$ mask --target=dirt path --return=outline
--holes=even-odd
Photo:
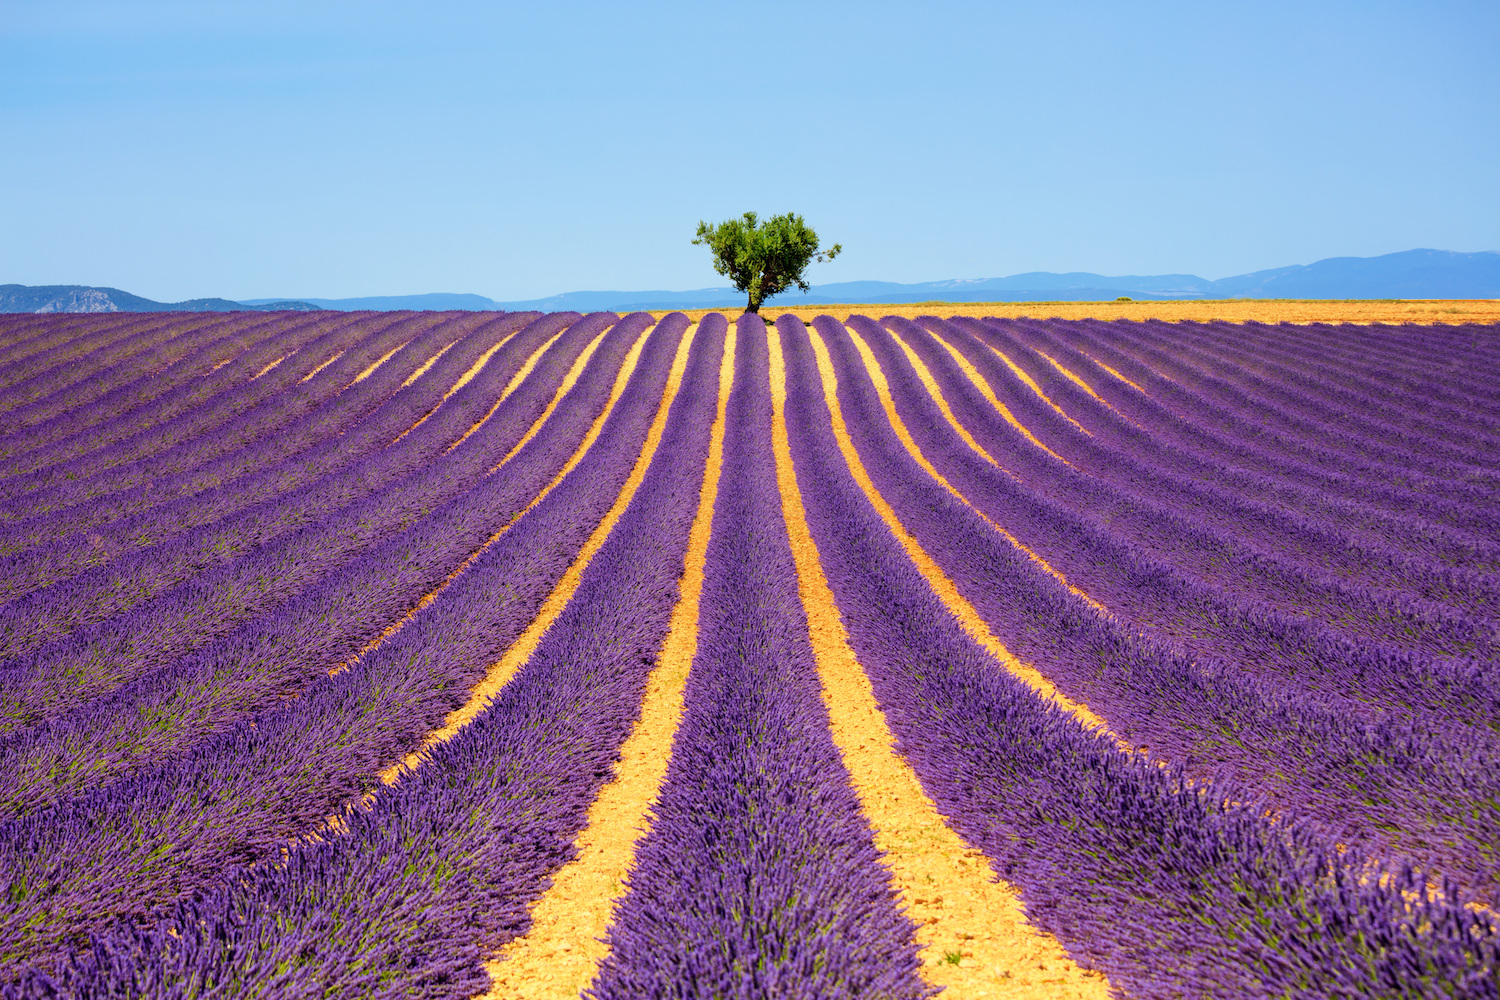
[[[576,358],[544,410],[511,449],[489,471],[492,475],[523,449],[536,436],[577,382],[588,363],[613,326],[598,334]],[[591,443],[602,427],[603,416],[611,412],[626,383],[625,374],[633,371],[649,329],[636,342],[622,367],[621,374],[613,387],[612,394],[604,411],[591,428],[585,443]],[[512,393],[540,358],[539,353],[528,359],[528,365],[514,376],[501,397],[501,402]],[[571,469],[582,456],[581,450],[570,461],[558,477]],[[462,438],[449,450],[462,443]],[[483,419],[475,427],[482,426]]]
[[[1085,355],[1102,369],[1122,382],[1144,395],[1149,395],[1141,386],[1130,380],[1119,372],[1089,355]]]
[[[317,374],[342,357],[345,352],[341,350],[332,355],[329,359],[319,365],[299,380],[300,383],[305,383],[314,378]]]
[[[981,342],[988,350],[999,358],[1006,367],[1044,403],[1085,435],[1092,436],[1092,432],[1087,429],[1050,398],[1046,394],[1035,380],[1001,350],[986,342]],[[1049,453],[1056,454],[1048,449]]]
[[[903,338],[894,334],[892,339],[901,348],[941,412],[969,447],[992,465],[1015,480],[1021,481],[1021,477],[1003,465],[978,443],[953,413],[947,400],[937,388],[936,381],[927,365]],[[870,353],[866,342],[853,329],[849,329],[867,362]]]
[[[459,341],[455,340],[450,342],[434,354],[422,365],[413,372],[402,384],[402,388],[408,387],[420,378],[435,365],[438,360]]]
[[[736,330],[729,328],[720,373],[718,404],[697,512],[691,529],[678,601],[658,661],[649,678],[639,722],[623,746],[613,781],[603,787],[589,812],[587,826],[575,842],[579,855],[555,875],[552,885],[532,909],[532,929],[509,944],[487,967],[493,983],[489,998],[527,997],[536,1000],[573,1000],[590,984],[607,953],[603,938],[624,888],[637,843],[649,825],[648,810],[659,794],[682,712],[684,687],[697,649],[697,626],[706,555],[722,463],[726,404],[733,379]]]
[[[1106,998],[1110,993],[1104,976],[1074,964],[1056,940],[1028,923],[1015,890],[994,880],[986,858],[949,828],[910,767],[894,750],[894,739],[878,707],[870,682],[856,661],[807,524],[791,456],[785,417],[785,368],[778,338],[772,333],[770,366],[774,412],[773,442],[783,506],[832,732],[907,913],[918,922],[924,978],[955,1000],[988,997]],[[841,445],[849,455],[848,437],[840,431]]]
[[[357,384],[370,376],[392,357],[407,346],[412,341],[408,340],[395,347],[372,363],[358,374],[351,384]]]

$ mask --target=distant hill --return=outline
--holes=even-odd
[[[1340,257],[1322,260],[1310,265],[1285,267],[1213,281],[1213,297],[1282,298],[1370,298],[1395,299],[1500,298],[1500,252],[1467,253],[1420,249],[1369,258]]]
[[[483,311],[503,308],[499,303],[480,295],[455,293],[430,293],[408,296],[382,296],[335,299],[312,298],[299,300],[324,309],[351,311],[358,310],[430,310],[436,311],[457,310]],[[246,300],[245,304],[269,308],[278,300],[266,299]]]
[[[769,299],[768,306],[856,303],[891,304],[923,302],[1044,301],[1107,301],[1122,297],[1146,300],[1258,298],[1325,299],[1403,299],[1500,298],[1500,252],[1465,253],[1420,249],[1369,258],[1330,258],[1311,264],[1272,269],[1216,280],[1185,274],[1146,276],[1107,276],[1084,272],[1061,273],[1033,272],[991,279],[959,279],[907,284],[871,280],[813,285],[808,294],[789,292]],[[494,303],[491,308],[590,311],[738,307],[744,304],[745,294],[724,287],[682,291],[587,291],[566,293],[542,299]]]
[[[1122,297],[1144,300],[1262,298],[1318,299],[1500,299],[1500,252],[1465,253],[1419,249],[1369,258],[1342,257],[1213,280],[1187,274],[1147,276],[1107,276],[1084,272],[1033,272],[989,279],[959,279],[907,284],[871,280],[814,285],[808,294],[786,293],[767,300],[768,307],[854,303],[893,304],[926,302],[1045,301],[1107,301]],[[451,293],[333,299],[257,299],[238,302],[214,298],[164,304],[108,287],[0,285],[0,312],[50,312],[316,309],[353,310],[464,310],[619,311],[679,309],[737,308],[745,303],[745,295],[727,286],[679,291],[574,291],[534,300],[496,301],[479,295]]]
[[[302,301],[266,301],[253,305],[220,298],[202,298],[173,303],[160,303],[113,288],[72,285],[56,286],[31,286],[9,284],[0,286],[0,313],[210,311],[224,311],[317,310],[318,306]]]
[[[1246,298],[1331,299],[1405,299],[1500,298],[1500,252],[1465,253],[1420,249],[1369,258],[1329,258],[1312,264],[1278,268],[1210,281],[1194,275],[1108,276],[1081,272],[1064,274],[1036,272],[991,279],[954,280],[905,285],[880,282],[855,282],[815,286],[803,301],[894,303],[929,301],[1105,301],[1124,296],[1140,299],[1217,299]],[[774,300],[779,304],[790,304],[803,296],[783,295]]]

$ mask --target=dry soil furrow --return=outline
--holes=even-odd
[[[992,388],[968,359],[942,337],[933,337],[934,341],[946,350],[953,358],[955,362],[1001,417],[1029,442],[1057,460],[1069,465],[1073,464],[1049,447],[1034,435],[997,396]],[[895,338],[912,358],[917,357],[899,336]],[[917,371],[922,372],[928,371],[923,364]],[[1013,478],[1020,478],[1011,472]]]
[[[457,448],[482,427],[494,414],[503,402],[530,374],[551,347],[569,329],[565,326],[536,349],[519,368],[504,388],[493,406],[445,450],[445,454]],[[481,366],[477,365],[454,386],[455,391],[477,374]],[[590,355],[599,341],[597,337],[585,350],[584,355]],[[576,381],[576,374],[570,371],[570,377]],[[554,397],[554,404],[559,397]]]
[[[685,335],[678,347],[661,402],[636,461],[618,497],[582,547],[576,558],[540,607],[538,615],[498,662],[492,665],[485,678],[473,689],[468,700],[448,715],[443,726],[428,735],[422,747],[380,773],[381,782],[394,784],[405,772],[420,766],[430,749],[449,740],[478,715],[535,650],[543,635],[567,605],[589,564],[625,510],[644,477],[663,434],[670,405],[680,387],[692,338]],[[542,492],[510,524],[514,525],[558,486],[590,450],[627,387],[652,328],[643,330],[625,358],[607,403],[572,456]],[[509,528],[509,524],[485,543],[487,548]]]
[[[968,845],[947,824],[912,769],[895,751],[893,736],[876,701],[872,686],[854,656],[809,529],[792,459],[785,416],[785,369],[778,338],[772,333],[770,366],[774,412],[773,444],[784,511],[832,732],[908,914],[919,924],[923,978],[952,998],[1016,997],[1105,998],[1110,992],[1103,975],[1078,967],[1056,939],[1028,924],[1016,890],[994,879],[984,854]],[[832,391],[831,370],[820,340],[814,341],[839,444],[867,495],[873,492],[844,429]]]
[[[393,446],[420,426],[438,412],[445,403],[464,386],[480,374],[489,362],[507,343],[524,329],[524,324],[504,336],[476,360],[449,388],[435,406],[388,443]],[[504,401],[514,383],[514,379],[502,391],[495,403],[496,407]],[[441,351],[439,356],[434,358],[420,371],[405,383],[403,387],[410,384],[441,356]],[[539,352],[533,354],[529,360],[541,357]],[[445,352],[450,348],[443,348]]]
[[[722,463],[726,406],[733,380],[736,328],[729,327],[720,370],[717,408],[699,502],[689,537],[679,597],[658,660],[648,680],[640,719],[621,749],[614,780],[602,787],[588,815],[587,826],[575,842],[577,857],[554,875],[552,885],[532,909],[530,932],[514,940],[486,966],[493,984],[487,998],[527,997],[531,1000],[563,1000],[578,997],[593,979],[607,952],[603,940],[634,858],[636,846],[649,825],[648,809],[658,797],[683,709],[683,692],[696,651],[699,607],[707,549]],[[668,392],[675,392],[676,370]]]
[[[1069,591],[1096,609],[1108,613],[1108,609],[1089,594],[1068,581],[1067,577],[1005,528],[973,505],[931,462],[922,452],[897,411],[887,379],[874,354],[864,339],[853,328],[846,328],[870,375],[893,431],[916,462],[953,496],[972,510],[1011,545],[1024,554],[1041,569],[1067,587]],[[921,381],[947,420],[979,456],[1000,467],[961,427],[927,366],[897,337],[896,342],[905,349]]]
[[[919,543],[901,524],[891,506],[874,487],[852,442],[837,399],[837,380],[826,345],[815,329],[809,327],[809,335],[824,384],[823,388],[838,443],[853,476],[881,517],[928,583],[969,634],[1011,673],[1039,694],[1070,713],[1087,727],[1108,731],[1104,720],[1087,707],[1067,697],[1033,665],[1021,661],[992,633],[984,619]]]

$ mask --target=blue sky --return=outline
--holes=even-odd
[[[506,301],[581,289],[682,289],[724,284],[691,238],[697,220],[795,210],[846,253],[809,273],[811,281],[981,278],[1032,270],[1198,274],[1210,278],[1338,255],[1364,256],[1415,248],[1500,250],[1500,3],[1473,3],[806,3],[100,3],[0,0],[0,282],[107,284],[158,299],[475,292]]]

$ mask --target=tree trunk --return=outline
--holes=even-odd
[[[758,314],[764,297],[762,293],[764,277],[763,273],[750,282],[747,289],[748,295],[748,301],[744,312]]]

